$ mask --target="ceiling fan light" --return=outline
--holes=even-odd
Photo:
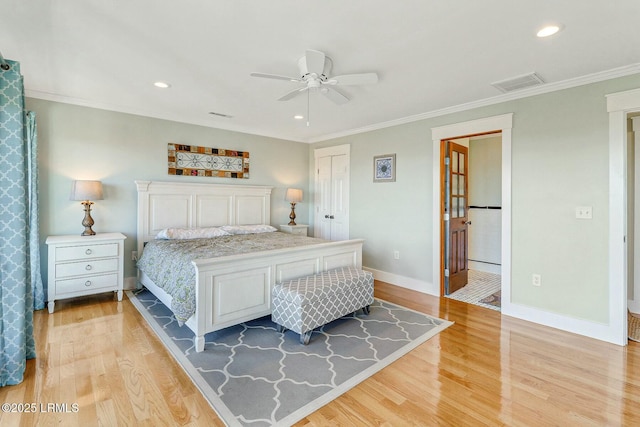
[[[171,86],[170,84],[162,81],[156,81],[155,83],[154,81],[154,86],[164,89],[172,87]]]
[[[549,25],[542,28],[536,33],[537,37],[544,38],[544,37],[548,37],[555,34],[561,30],[559,29],[561,29],[559,25]]]
[[[307,50],[304,57],[298,59],[298,66],[301,79],[272,74],[257,72],[251,72],[249,76],[280,80],[286,80],[297,83],[302,83],[304,86],[291,90],[279,98],[278,101],[286,101],[298,96],[306,91],[308,97],[310,92],[320,93],[336,104],[340,105],[346,103],[350,99],[332,87],[343,85],[360,85],[378,83],[378,76],[375,72],[365,73],[340,75],[333,78],[328,77],[331,69],[334,62],[322,52],[313,50]],[[306,115],[308,120],[309,114]]]

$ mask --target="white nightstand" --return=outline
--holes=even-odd
[[[280,225],[280,231],[287,233],[298,235],[302,235],[307,236],[308,234],[308,225],[300,224],[296,224],[298,225]]]
[[[123,287],[124,241],[127,237],[120,233],[99,233],[93,236],[68,235],[60,236],[50,236],[45,241],[48,246],[48,309],[50,314],[54,312],[55,300],[94,294],[111,291],[117,292],[118,301],[122,301]]]

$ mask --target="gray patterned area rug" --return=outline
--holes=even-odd
[[[452,324],[448,321],[432,317],[377,299],[371,306],[371,312],[367,317],[360,311],[357,317],[347,316],[315,330],[308,345],[300,345],[298,334],[291,331],[280,334],[269,316],[211,333],[206,335],[205,351],[197,354],[193,346],[193,334],[187,326],[180,327],[169,309],[147,290],[127,293],[129,298],[208,400],[213,408],[227,425],[250,426],[290,425],[303,418],[350,389]]]

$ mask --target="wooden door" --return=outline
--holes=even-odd
[[[468,148],[448,140],[447,149],[449,160],[448,188],[449,232],[448,262],[449,278],[448,294],[452,293],[466,285],[468,278],[468,227],[470,223],[468,219]]]

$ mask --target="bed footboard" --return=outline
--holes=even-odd
[[[295,248],[252,254],[247,254],[193,261],[197,276],[196,311],[193,317],[185,323],[195,332],[194,343],[197,352],[204,351],[204,334],[271,314],[271,292],[274,284],[297,277],[315,274],[330,269],[346,266],[362,267],[362,239],[346,241],[333,242],[307,247]]]

